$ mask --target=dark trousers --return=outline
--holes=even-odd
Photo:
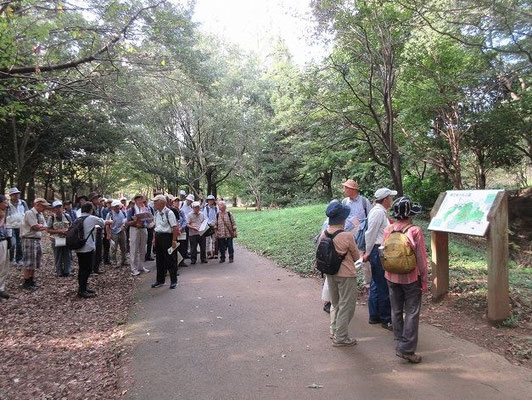
[[[166,272],[169,272],[171,283],[177,283],[177,267],[176,250],[172,254],[168,254],[168,250],[172,245],[172,233],[159,233],[155,232],[155,245],[154,250],[156,257],[157,283],[164,283],[165,281]]]
[[[87,290],[87,282],[92,270],[94,257],[94,251],[83,253],[77,253],[79,267],[78,265],[78,282],[79,286],[78,290],[80,293]]]
[[[230,261],[231,260],[233,260],[234,256],[233,238],[231,237],[229,238],[218,238],[218,243],[219,247],[220,257],[221,260],[225,260],[225,254],[226,248],[228,251]]]
[[[23,253],[22,242],[20,234],[20,229],[15,227],[12,231],[11,247],[9,251],[10,253],[10,261],[13,262],[21,262],[23,257]]]
[[[103,260],[105,264],[110,264],[110,240],[109,240],[104,236],[102,240],[103,246]]]
[[[418,337],[419,318],[422,300],[422,294],[420,282],[418,281],[408,284],[397,284],[388,281],[391,306],[391,313],[394,336],[398,342],[396,350],[404,354],[414,354],[417,347]]]
[[[196,262],[197,258],[197,247],[199,243],[200,249],[200,257],[201,261],[206,261],[206,241],[204,236],[196,235],[192,235],[194,236],[189,236],[190,248],[190,258],[192,262]]]
[[[145,260],[152,257],[152,245],[154,232],[154,228],[148,228],[147,231],[147,247],[146,251]]]
[[[369,258],[371,266],[372,276],[370,287],[370,290],[368,302],[369,316],[370,320],[377,321],[384,323],[391,323],[391,310],[388,287],[386,279],[384,277],[384,271],[381,264],[378,245],[375,244]]]
[[[187,240],[180,240],[178,250],[183,259],[181,262],[183,265],[184,263],[185,258],[187,258],[187,247],[188,243]]]
[[[95,251],[93,253],[93,262],[92,271],[94,272],[98,272],[101,264],[102,259],[103,237],[102,233],[102,229],[95,229],[94,232]]]

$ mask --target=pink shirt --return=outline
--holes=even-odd
[[[409,284],[418,280],[418,277],[421,277],[421,286],[423,290],[427,289],[428,276],[427,259],[426,249],[422,230],[417,226],[412,226],[406,233],[415,251],[417,263],[416,268],[407,274],[398,274],[385,271],[385,278],[391,282],[399,284]],[[383,237],[383,244],[393,230],[403,230],[407,225],[411,224],[411,220],[399,220],[385,229]]]

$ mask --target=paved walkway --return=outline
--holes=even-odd
[[[191,400],[260,399],[380,399],[530,399],[532,391],[532,371],[511,365],[503,357],[428,325],[422,324],[418,351],[424,358],[423,364],[413,365],[395,357],[393,336],[379,326],[369,325],[366,305],[358,305],[349,331],[358,341],[358,345],[351,348],[333,348],[328,337],[328,317],[322,310],[319,283],[314,279],[305,279],[279,267],[268,260],[238,247],[234,264],[219,264],[216,260],[182,269],[178,289],[169,291],[168,285],[157,289],[149,288],[156,271],[145,276],[139,288],[138,301],[131,313],[128,338],[133,344],[131,359],[127,366],[134,381],[127,391],[128,399],[156,400],[175,399]]]

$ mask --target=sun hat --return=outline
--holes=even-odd
[[[113,199],[109,198],[110,199],[105,199],[105,203],[112,203],[113,201]]]
[[[329,225],[335,225],[342,224],[346,220],[350,213],[350,207],[344,205],[337,200],[333,200],[328,204],[326,211],[326,215],[329,219]]]
[[[111,207],[121,206],[122,205],[120,201],[118,200],[113,200],[111,204]]]
[[[136,200],[138,198],[144,198],[144,196],[142,194],[138,193],[133,197],[133,200]]]
[[[166,196],[168,201],[172,202],[177,198],[171,194],[167,194]]]
[[[214,196],[211,194],[212,195],[208,195],[206,198],[206,200],[216,200]]]
[[[18,194],[22,193],[17,189],[19,188],[13,187],[9,189],[9,195]]]
[[[195,200],[195,198],[193,194],[190,194],[186,196],[186,200],[193,201]]]
[[[50,206],[50,202],[49,204],[48,201],[43,198],[36,198],[34,201],[34,205],[37,204],[41,204],[45,206]]]
[[[101,195],[96,192],[91,192],[88,196],[88,200],[91,201],[96,197],[101,197]]]
[[[57,200],[52,203],[52,208],[58,207],[63,205],[63,203],[59,200]]]
[[[355,180],[351,179],[348,179],[346,182],[342,183],[342,186],[347,187],[349,188],[358,190],[358,184]]]
[[[166,203],[167,199],[166,201],[166,196],[162,195],[163,194],[159,194],[155,196],[152,200],[154,202],[158,201],[162,201]]]
[[[413,215],[418,215],[421,211],[421,207],[419,204],[415,204],[411,202],[410,198],[406,196],[402,196],[395,200],[392,205],[392,214],[393,218],[400,220],[406,219]]]
[[[179,195],[182,195],[187,196],[187,192],[184,190],[180,190]]]
[[[389,196],[393,196],[397,195],[397,191],[392,190],[388,188],[381,188],[377,190],[374,195],[375,200],[380,200],[384,199]]]
[[[194,208],[195,207],[200,207],[200,202],[198,201],[196,201],[192,203],[192,207]]]

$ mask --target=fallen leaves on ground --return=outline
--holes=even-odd
[[[112,399],[119,398],[122,394],[118,385],[120,358],[125,351],[123,340],[127,311],[133,299],[134,278],[129,275],[128,267],[115,268],[111,266],[105,266],[103,275],[90,275],[89,286],[99,295],[91,299],[81,299],[77,297],[77,273],[67,278],[55,276],[49,243],[43,243],[45,248],[43,267],[35,273],[39,289],[33,292],[22,290],[22,271],[11,267],[7,290],[11,298],[0,303],[0,352],[1,356],[0,371],[0,399]],[[77,271],[77,262],[72,266]]]

